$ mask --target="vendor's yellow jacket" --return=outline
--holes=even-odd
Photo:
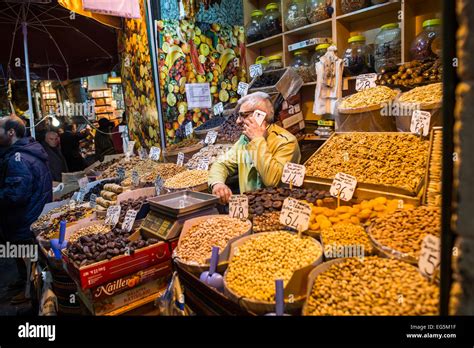
[[[267,130],[267,137],[258,137],[249,142],[248,138],[243,134],[230,150],[213,164],[209,173],[209,187],[216,183],[225,183],[228,177],[238,172],[240,192],[252,191],[262,187],[272,187],[280,185],[284,165],[288,162],[299,163],[301,155],[298,142],[295,136],[286,130],[272,123]]]

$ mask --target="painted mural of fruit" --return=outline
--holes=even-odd
[[[200,45],[199,50],[200,54],[206,57],[209,55],[210,51],[209,45],[204,43]]]
[[[166,99],[169,106],[173,106],[176,105],[176,96],[172,93],[170,93],[168,94]]]
[[[229,96],[228,92],[224,89],[222,89],[219,93],[219,100],[223,102],[227,102],[229,100]]]

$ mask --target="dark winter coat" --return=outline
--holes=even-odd
[[[57,182],[62,182],[62,173],[68,173],[68,168],[66,160],[63,155],[61,151],[60,147],[52,148],[54,147],[49,146],[46,142],[42,142],[41,144],[46,152],[48,156],[48,163],[50,171],[52,175],[53,180]]]
[[[48,156],[42,146],[32,138],[22,138],[6,150],[2,159],[0,174],[0,223],[3,233],[9,241],[15,241],[28,240],[32,238],[32,233],[30,230],[30,226],[39,216],[45,204],[52,201],[52,178],[48,166]]]

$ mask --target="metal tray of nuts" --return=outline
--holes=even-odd
[[[417,197],[421,191],[425,183],[425,175],[419,179],[420,181],[417,187],[414,191],[399,187],[382,184],[376,184],[370,183],[358,182],[354,196],[357,196],[357,192],[362,189],[363,190],[371,190],[393,194],[401,195],[409,197]],[[316,150],[304,164],[306,168],[308,163],[310,163],[333,138],[339,135],[347,134],[351,134],[351,132],[339,132],[337,133],[333,133],[326,141],[323,145]],[[323,184],[331,186],[333,179],[313,176],[306,175],[304,181],[305,184],[310,183]],[[359,133],[382,134],[401,134],[398,132],[357,132]]]
[[[151,207],[171,214],[178,215],[191,212],[193,211],[212,206],[218,202],[218,199],[215,195],[187,190],[163,195],[157,197],[149,198],[148,201]]]

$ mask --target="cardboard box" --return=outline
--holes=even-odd
[[[70,276],[81,289],[89,289],[105,283],[147,268],[152,266],[169,260],[171,256],[168,244],[164,242],[157,243],[135,251],[132,255],[119,255],[109,260],[105,260],[86,266],[79,268],[73,261],[69,259],[66,250],[63,250],[63,259],[67,270]],[[138,239],[140,235],[141,231],[137,231],[128,238],[133,241]]]

